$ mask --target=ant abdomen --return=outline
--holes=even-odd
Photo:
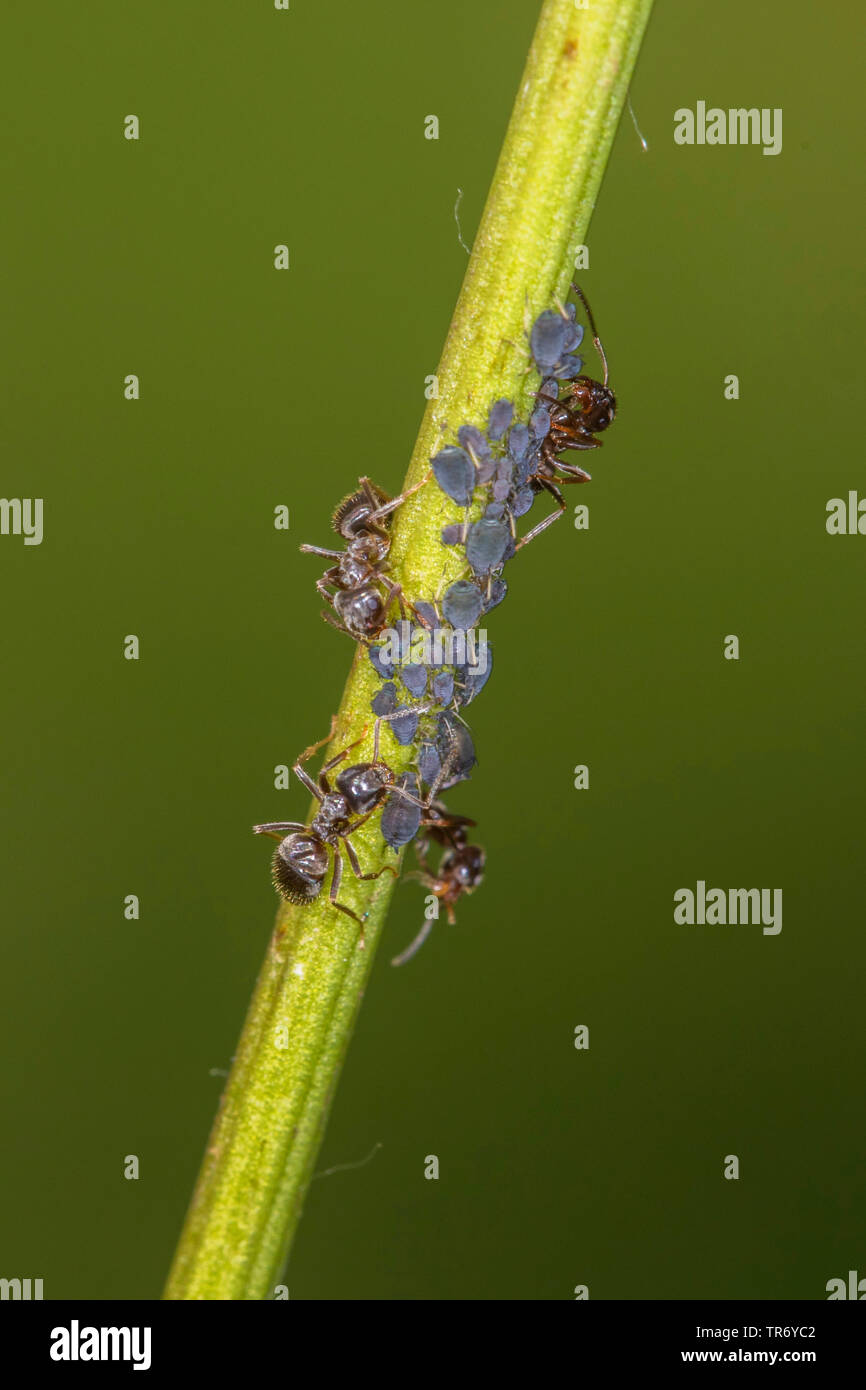
[[[328,847],[317,837],[303,833],[295,833],[283,839],[278,845],[273,857],[272,874],[275,886],[284,898],[297,905],[305,905],[317,897],[321,890],[329,865]]]
[[[336,612],[351,635],[359,639],[377,634],[381,629],[385,619],[387,606],[381,594],[374,584],[370,583],[358,588],[353,588],[347,591],[339,591],[334,595],[333,605]]]

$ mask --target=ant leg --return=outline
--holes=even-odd
[[[568,411],[569,418],[552,426],[544,444],[547,449],[546,456],[551,463],[558,463],[554,455],[568,451],[585,451],[603,446],[603,441],[595,437],[586,427],[580,416],[563,403],[563,409]]]
[[[314,554],[321,557],[341,559],[345,552],[316,546],[307,544],[301,544],[298,549],[304,553]]]
[[[389,606],[396,600],[398,603],[402,620],[406,621],[406,612],[403,597],[402,585],[394,584],[383,575],[379,573],[378,578],[379,582],[383,585],[386,591],[386,613]]]
[[[351,909],[337,901],[337,894],[342,876],[342,859],[338,848],[335,844],[333,848],[334,858],[334,867],[331,886],[329,893],[329,900],[332,906],[354,920],[361,927],[361,933],[359,941],[359,949],[364,947],[364,927],[362,919]]]
[[[319,595],[333,607],[336,595],[329,592],[329,586],[333,586],[333,582],[326,577],[321,577],[316,582],[316,589]]]
[[[567,476],[557,478],[556,482],[562,485],[573,483],[582,483],[591,481],[591,475],[579,465],[567,463],[557,460],[556,467],[563,472],[567,474]]]
[[[547,479],[538,479],[539,482],[544,490],[549,492],[557,502],[558,510],[548,516],[517,542],[515,549],[518,550],[535,538],[556,521],[566,511],[566,503],[558,487]]]
[[[343,623],[339,622],[335,616],[325,610],[321,610],[320,616],[329,624],[339,631],[350,635],[348,629]],[[326,595],[331,603],[333,600],[330,596]]]
[[[374,873],[362,873],[357,853],[348,838],[344,842],[347,856],[354,874],[359,880],[370,881],[377,879],[383,872],[390,872],[394,878],[399,877],[398,871],[391,865],[385,865],[378,871]]]
[[[369,726],[365,726],[360,737],[328,761],[321,767],[318,780],[321,788],[326,794],[330,792],[331,788],[326,774],[334,767],[345,759],[352,750],[360,745],[364,740]]]
[[[424,477],[417,483],[398,496],[379,506],[371,514],[368,520],[376,520],[388,514],[404,503],[408,498],[428,483],[432,475],[432,469],[428,469]],[[361,480],[362,484],[369,484],[369,479],[365,478]]]
[[[315,753],[321,748],[330,742],[334,737],[337,720],[337,716],[335,714],[332,718],[329,733],[321,739],[316,742],[305,749],[303,753],[299,755],[297,761],[301,763],[305,762]]]
[[[253,826],[253,833],[267,835],[277,840],[284,838],[284,832],[306,831],[308,828],[305,824],[297,822],[272,822]]]
[[[428,937],[436,919],[432,918],[426,920],[415,938],[405,950],[391,960],[391,965],[396,967],[404,964],[416,954]]]

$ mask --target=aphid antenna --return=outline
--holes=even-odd
[[[609,375],[607,359],[599,336],[591,308],[583,292],[575,282],[571,282],[571,287],[579,297],[586,312],[593,336],[593,343],[600,356],[604,370],[604,376],[603,385],[607,386],[609,381]]]

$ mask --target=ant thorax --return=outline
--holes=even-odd
[[[383,790],[395,782],[394,772],[382,762],[366,764],[358,764],[345,769],[335,779],[338,790],[346,799],[354,814],[360,815],[372,810],[381,800]]]
[[[325,840],[329,839],[334,833],[339,833],[349,824],[350,810],[348,799],[339,793],[329,793],[324,796],[318,811],[310,824],[311,832]]]

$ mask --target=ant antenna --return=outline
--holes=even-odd
[[[600,339],[597,330],[593,314],[585,295],[577,284],[572,282],[571,287],[578,295],[586,312],[593,335],[593,342],[600,356],[604,370],[604,378],[603,385],[607,386],[609,376],[607,359]]]
[[[418,952],[426,940],[436,919],[427,919],[417,935],[405,950],[391,960],[391,966],[402,966]]]

